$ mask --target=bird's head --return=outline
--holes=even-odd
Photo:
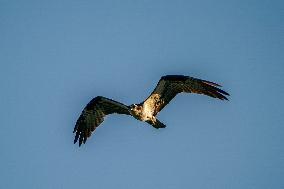
[[[132,104],[131,106],[130,104],[130,110],[133,111],[141,111],[142,110],[142,106],[140,106],[136,104]]]
[[[132,111],[136,109],[137,107],[137,105],[135,104],[131,104],[130,107],[131,112]]]
[[[135,104],[133,104],[129,106],[130,108],[130,114],[135,118],[139,120],[140,120],[141,115],[142,113],[143,107],[139,105]]]

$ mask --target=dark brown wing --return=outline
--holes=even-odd
[[[153,115],[155,115],[161,111],[177,94],[182,92],[202,94],[223,100],[228,100],[225,95],[229,95],[228,93],[216,87],[222,87],[217,84],[212,82],[191,77],[187,76],[179,75],[168,75],[161,77],[156,87],[149,97],[145,100],[143,105],[149,110],[152,110]]]
[[[122,114],[130,115],[129,111],[128,110],[128,106],[118,102],[104,97],[98,96],[90,101],[83,110],[81,114],[76,123],[73,133],[75,133],[76,132],[74,141],[74,145],[79,139],[79,146],[81,146],[81,144],[86,142],[87,138],[90,137],[92,132],[104,121],[104,117],[109,114],[115,113]]]

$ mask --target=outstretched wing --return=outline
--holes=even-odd
[[[73,133],[77,132],[76,133],[74,141],[74,145],[79,139],[79,146],[81,146],[81,144],[86,142],[87,138],[90,137],[92,132],[104,121],[104,117],[109,114],[115,113],[122,114],[130,115],[128,108],[128,106],[113,100],[100,96],[98,96],[90,101],[83,110],[81,114],[76,123]]]
[[[152,111],[154,116],[162,110],[177,94],[183,92],[190,93],[194,93],[206,95],[214,98],[218,98],[222,100],[228,100],[225,95],[229,95],[228,93],[216,87],[222,87],[217,84],[212,82],[191,77],[187,76],[179,75],[168,75],[161,77],[156,87],[149,97],[145,100],[143,106]]]

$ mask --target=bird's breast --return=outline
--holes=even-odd
[[[153,117],[153,114],[154,110],[153,112],[153,107],[148,104],[144,104],[143,109],[143,118],[144,120],[148,120]]]

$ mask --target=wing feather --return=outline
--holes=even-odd
[[[168,75],[161,77],[158,83],[154,90],[148,98],[143,102],[145,106],[151,107],[152,112],[154,116],[160,112],[178,93],[186,92],[187,93],[194,93],[206,95],[211,97],[216,98],[223,100],[228,100],[225,95],[229,95],[228,93],[216,87],[221,87],[219,84],[209,81],[199,79],[188,76],[178,75]]]
[[[75,133],[74,145],[79,139],[79,146],[81,146],[81,144],[86,142],[87,138],[89,138],[90,137],[92,132],[104,121],[104,117],[109,114],[115,113],[122,114],[130,115],[129,111],[128,106],[113,100],[100,96],[98,96],[90,101],[83,110],[75,125],[73,133]]]

